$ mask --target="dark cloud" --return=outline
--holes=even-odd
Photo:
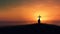
[[[60,0],[0,0],[0,6],[3,7],[9,6],[12,5],[20,5],[24,4],[24,5],[28,3],[38,3],[36,2],[43,3],[47,3],[48,1],[52,1],[51,2],[60,4]]]
[[[48,6],[50,2],[51,4],[60,6],[60,0],[0,0],[0,10],[4,10],[17,7],[18,6],[22,6],[31,4],[29,5],[33,4],[31,5],[38,4],[48,4]]]

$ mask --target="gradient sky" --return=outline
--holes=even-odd
[[[37,21],[38,15],[41,15],[41,19],[42,23],[44,19],[44,21],[51,21],[49,22],[53,21],[57,21],[56,22],[58,21],[59,23],[56,23],[60,25],[60,4],[60,0],[0,0],[0,20],[9,21]],[[54,22],[53,24],[55,24]]]

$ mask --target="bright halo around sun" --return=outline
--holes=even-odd
[[[42,16],[40,18],[41,22],[48,20],[47,16],[49,15],[45,12],[37,12],[35,13],[34,14],[35,20],[38,20],[38,16]]]

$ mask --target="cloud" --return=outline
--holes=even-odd
[[[31,4],[29,3],[33,4],[40,3],[44,3],[42,4],[50,2],[51,3],[60,4],[60,0],[0,0],[0,7],[5,8],[12,5],[12,6],[16,6],[20,5]]]

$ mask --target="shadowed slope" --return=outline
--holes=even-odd
[[[9,33],[19,34],[17,33],[22,34],[20,33],[24,34],[23,33],[25,34],[26,33],[30,34],[28,33],[42,33],[40,34],[45,33],[49,33],[47,34],[52,33],[59,33],[60,31],[60,27],[58,26],[45,24],[39,24],[41,25],[37,24],[31,24],[33,25],[29,25],[17,26],[11,26],[0,28],[0,33],[7,34],[5,33],[11,34]]]

